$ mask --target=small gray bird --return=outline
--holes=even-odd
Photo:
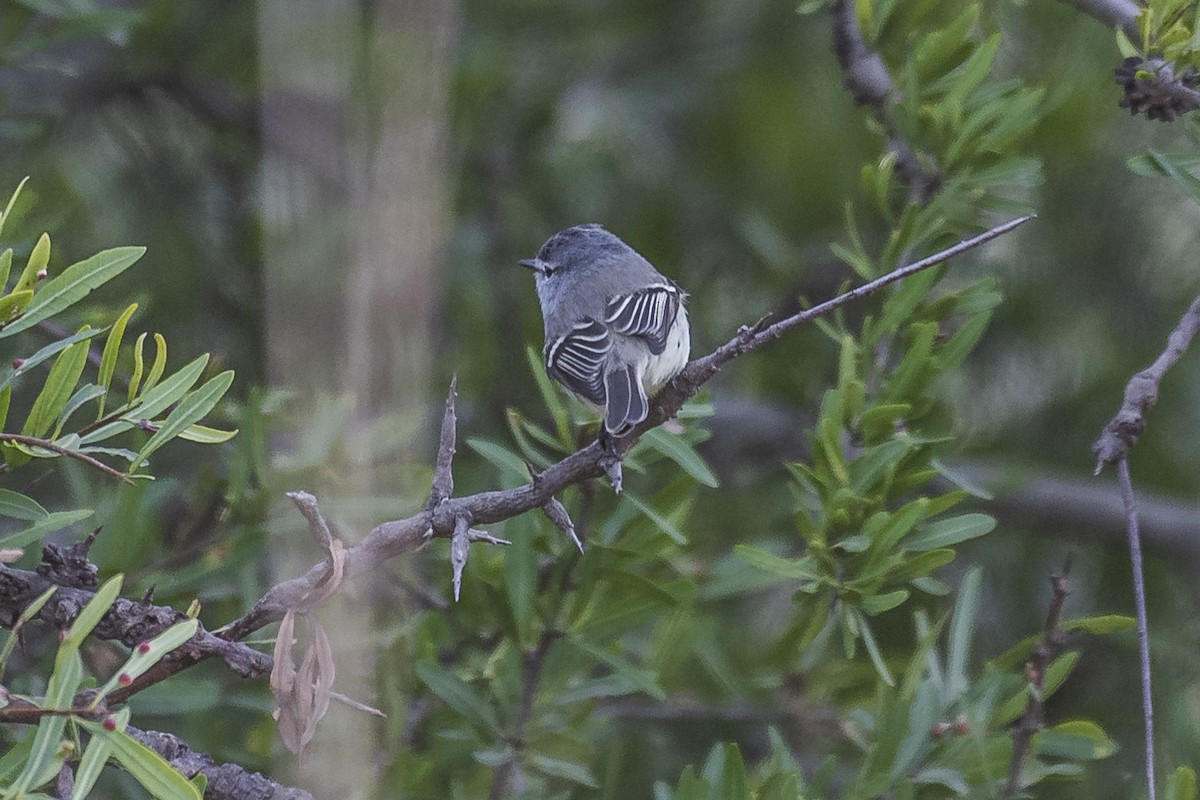
[[[592,407],[603,411],[605,431],[621,437],[648,416],[648,399],[684,367],[690,352],[689,328],[685,306],[686,294],[619,238],[598,224],[583,224],[562,230],[548,239],[535,258],[518,262],[534,271],[545,331],[544,356],[548,374]]]

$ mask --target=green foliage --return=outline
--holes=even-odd
[[[1164,61],[1177,63],[1181,71],[1184,67],[1200,65],[1200,4],[1192,0],[1151,0],[1141,6],[1137,19],[1137,27],[1141,37],[1140,52],[1148,57],[1161,57]],[[1123,50],[1129,48],[1128,38],[1121,33],[1117,38]]]
[[[130,715],[127,709],[116,713],[103,724],[89,718],[89,714],[121,680],[130,680],[145,671],[193,636],[198,625],[194,619],[178,622],[135,651],[100,691],[89,710],[74,707],[74,699],[86,676],[79,648],[121,593],[122,576],[118,575],[103,583],[61,639],[43,697],[22,697],[33,706],[51,713],[41,715],[35,732],[18,743],[0,762],[0,796],[7,798],[31,797],[34,790],[51,782],[67,760],[79,757],[81,732],[87,731],[91,739],[82,751],[73,798],[86,798],[102,768],[110,759],[120,764],[154,797],[163,800],[198,800],[201,796],[194,785],[168,765],[166,761],[124,732]],[[49,591],[24,613],[30,618],[50,597]],[[6,658],[19,632],[11,632],[3,651]]]
[[[1024,532],[1008,521],[995,537],[976,493],[945,462],[982,443],[1031,472],[1048,463],[1076,469],[1077,453],[1046,442],[1085,442],[1126,376],[1098,372],[1095,352],[1132,337],[1113,334],[1109,285],[1143,328],[1189,290],[1193,277],[1184,269],[1136,302],[1149,273],[1164,267],[1163,205],[1095,168],[1131,133],[1108,115],[1104,56],[1065,4],[855,0],[868,45],[881,51],[897,86],[884,119],[857,126],[831,61],[824,18],[802,28],[777,3],[697,6],[680,27],[676,8],[625,4],[595,9],[507,3],[465,3],[455,80],[454,167],[462,173],[445,295],[455,298],[437,362],[473,388],[455,475],[461,491],[515,485],[585,440],[591,415],[550,385],[535,353],[526,371],[510,331],[534,340],[533,308],[498,267],[557,222],[603,218],[691,291],[697,351],[740,324],[830,285],[813,244],[837,236],[834,252],[860,277],[872,277],[981,226],[986,211],[1024,211],[1046,154],[1055,179],[1035,196],[1042,215],[1032,247],[988,261],[1009,300],[982,353],[965,362],[993,317],[995,286],[969,286],[970,264],[923,276],[822,326],[826,338],[802,335],[737,365],[717,391],[785,407],[812,447],[781,480],[765,463],[731,466],[687,419],[682,434],[656,431],[630,458],[625,499],[585,486],[562,497],[588,542],[582,557],[551,523],[535,515],[506,524],[504,552],[473,548],[460,605],[441,607],[449,574],[440,545],[388,579],[378,686],[391,717],[383,723],[390,795],[482,797],[507,769],[523,797],[637,797],[662,776],[685,776],[659,797],[826,797],[883,786],[891,797],[997,796],[1004,771],[1005,724],[1021,714],[1031,688],[1019,675],[1036,640],[1041,602],[1032,587],[1058,531]],[[76,132],[43,155],[47,165],[86,164],[89,193],[50,184],[57,214],[122,223],[167,262],[140,281],[176,355],[214,331],[258,343],[253,314],[213,320],[201,295],[254,306],[241,272],[258,258],[253,204],[237,193],[238,153],[255,168],[254,127],[236,118],[239,100],[255,94],[254,68],[244,66],[253,38],[198,3],[147,2],[136,45],[104,62],[133,91],[72,110]],[[228,474],[119,488],[94,515],[122,537],[97,541],[100,564],[138,567],[139,591],[154,582],[242,611],[261,585],[261,519],[281,478],[336,486],[335,456],[348,450],[377,469],[378,495],[345,499],[381,518],[421,504],[425,469],[391,462],[346,426],[352,413],[342,398],[322,402],[312,419],[283,419],[279,393],[261,391],[222,417],[243,432],[229,449]],[[164,340],[124,332],[135,310],[79,318],[56,343],[20,333],[26,364],[0,377],[1,429],[19,431],[57,363],[77,343],[106,345],[95,376],[87,365],[45,433],[134,473],[157,426],[229,364],[243,376],[262,365],[233,351],[170,368]],[[1089,702],[1114,726],[1137,726],[1117,705],[1126,695],[1071,690],[1072,670],[1123,675],[1126,618],[1102,615],[1062,623],[1072,649],[1050,664],[1045,692],[1066,686],[1025,773],[1029,793],[1126,793],[1132,746],[1111,766],[1085,767],[1117,737],[1074,719]],[[247,714],[216,682],[188,676],[145,703],[208,723],[239,759],[266,759],[265,728],[229,743],[227,714]],[[66,19],[96,6],[18,1],[0,20],[3,63],[71,30],[30,25],[37,5]],[[941,183],[919,203],[894,151],[867,158],[841,234],[829,234],[865,147],[900,136]],[[27,308],[45,284],[27,280],[37,232],[0,254],[0,320]],[[54,490],[0,496],[26,544],[64,521]],[[1189,497],[1190,420],[1146,461]],[[188,486],[236,523],[174,528],[163,520]],[[76,787],[112,756],[109,741],[96,735],[83,751]],[[52,226],[56,251],[90,250],[86,226]],[[941,569],[966,546],[967,562],[1003,552],[982,574]],[[169,192],[128,191],[191,159],[197,176],[162,175]],[[1191,798],[1195,776],[1183,767],[1169,778],[1167,796]],[[229,433],[192,422],[177,438],[215,443]],[[264,442],[271,427],[297,443],[268,463]],[[1190,657],[1191,608],[1180,602],[1180,662]],[[333,247],[311,230],[299,247],[326,261]],[[1099,544],[1090,550],[1096,580],[1116,581]],[[1181,184],[1195,160],[1162,144]],[[1120,593],[1084,591],[1079,602],[1117,608]],[[1155,37],[1181,46],[1158,2]],[[1160,597],[1187,597],[1187,584],[1163,577]],[[27,739],[0,758],[0,769],[28,758]],[[29,469],[49,465],[53,454],[31,446]],[[1054,116],[1032,144],[1024,138],[1049,110]],[[127,22],[91,28],[116,41]],[[1053,82],[1048,96],[1011,78]],[[1079,655],[1079,632],[1105,635]],[[7,114],[0,137],[27,123]],[[1080,163],[1093,192],[1069,178]],[[220,99],[191,117],[192,100]],[[825,11],[829,0],[810,0],[801,11]],[[534,411],[532,373],[545,408]],[[171,421],[175,430],[207,400]],[[61,403],[61,385],[42,405]]]
[[[772,750],[770,755],[754,770],[747,769],[738,747],[734,744],[715,744],[698,774],[691,765],[685,768],[674,790],[660,783],[655,786],[655,800],[801,800],[809,795],[803,794],[799,774],[799,768],[781,735],[773,727],[769,732]]]
[[[217,444],[236,434],[199,425],[229,390],[234,373],[222,372],[195,388],[209,359],[207,354],[170,373],[167,368],[165,338],[155,333],[156,355],[148,373],[118,404],[104,404],[117,378],[123,335],[137,305],[133,303],[108,328],[81,327],[78,332],[47,343],[25,358],[16,358],[0,379],[0,447],[8,472],[40,459],[76,458],[119,479],[123,473],[97,459],[124,461],[126,476],[152,477],[143,471],[152,455],[176,438]],[[81,759],[74,797],[86,797],[105,763],[117,762],[156,798],[200,798],[199,790],[124,731],[128,709],[101,725],[93,713],[108,693],[146,671],[197,631],[195,619],[184,620],[144,643],[94,695],[90,709],[74,708],[75,697],[86,678],[79,648],[119,595],[122,583],[119,575],[104,584],[62,638],[43,695],[22,698],[36,707],[59,712],[42,715],[35,731],[18,741],[0,763],[0,796],[27,797],[54,778],[63,763]],[[140,258],[145,248],[116,248],[67,267],[51,279],[51,237],[42,233],[15,282],[6,287],[14,252],[8,247],[0,257],[2,321],[0,339],[9,339],[9,357],[29,346],[28,336],[42,323],[55,319],[84,301],[93,290],[117,277]],[[0,490],[0,514],[29,525],[0,536],[0,548],[23,548],[93,515],[93,508],[50,511],[26,494],[7,488]],[[7,665],[20,630],[52,597],[49,591],[26,608],[0,652],[0,671]],[[108,334],[94,384],[85,378],[92,340]],[[5,225],[18,204],[20,186],[0,217],[0,231],[11,232]],[[14,393],[25,410],[23,419],[8,412]],[[86,749],[79,748],[84,731],[91,737]],[[118,436],[131,441],[132,447],[116,446]],[[40,368],[48,363],[43,379],[35,380]]]
[[[95,329],[85,325],[77,333],[47,344],[26,358],[16,358],[0,380],[5,421],[12,388],[31,389],[28,377],[35,367],[54,359],[20,428],[20,437],[0,437],[0,449],[9,468],[19,467],[32,460],[75,456],[117,458],[127,462],[126,474],[135,474],[148,463],[149,456],[176,437],[214,444],[230,439],[237,431],[220,431],[197,424],[213,409],[232,383],[233,371],[225,371],[193,390],[209,358],[203,356],[167,376],[166,341],[156,332],[156,357],[144,381],[141,377],[141,336],[135,349],[135,377],[130,380],[126,401],[111,411],[105,409],[126,327],[137,306],[133,303],[118,317],[110,329]],[[86,298],[95,289],[117,277],[140,258],[145,249],[128,247],[108,250],[66,268],[58,275],[45,281],[51,254],[49,235],[43,234],[32,250],[19,278],[0,300],[9,313],[0,327],[0,338],[13,336],[65,311]],[[83,382],[91,339],[107,334],[96,383]],[[138,427],[153,434],[136,449],[114,445],[113,439]],[[95,403],[94,418],[74,429],[67,429],[75,413]],[[17,187],[0,222],[1,232],[21,192]],[[23,544],[32,540],[30,530],[17,535]],[[12,250],[5,249],[4,266],[11,262]],[[157,416],[172,408],[163,420]]]
[[[439,702],[426,727],[460,747],[427,748],[403,770],[405,789],[417,794],[453,784],[465,795],[481,793],[517,772],[531,795],[587,796],[597,781],[608,797],[638,791],[623,775],[648,756],[611,742],[621,735],[595,718],[600,709],[621,703],[654,712],[693,697],[772,707],[798,682],[805,705],[828,703],[850,746],[804,744],[809,756],[827,754],[831,766],[808,775],[790,757],[795,746],[774,733],[772,756],[749,768],[735,745],[714,747],[701,767],[685,767],[675,788],[657,784],[658,798],[827,796],[835,772],[848,798],[994,796],[1004,791],[1012,750],[1010,723],[1023,712],[1030,688],[1020,673],[1032,639],[980,670],[971,659],[986,584],[981,570],[969,569],[954,594],[940,572],[964,545],[994,530],[994,518],[964,505],[970,492],[941,461],[958,431],[943,388],[978,343],[1001,300],[994,280],[950,283],[943,267],[908,278],[853,321],[835,317],[819,324],[836,356],[808,435],[808,458],[789,465],[792,530],[733,528],[719,546],[737,555],[713,560],[689,538],[694,503],[721,483],[696,448],[704,437],[690,421],[708,410],[703,405],[685,410],[682,435],[658,429],[629,453],[625,495],[615,498],[591,488],[563,498],[586,541],[581,557],[545,519],[515,519],[505,528],[512,548],[470,562],[456,615],[469,637],[430,619],[411,625],[396,646],[421,658],[415,676]],[[912,167],[893,149],[861,169],[861,202],[847,205],[845,237],[832,249],[861,279],[873,278],[979,227],[987,213],[1027,211],[1020,197],[1039,180],[1040,165],[1019,151],[1044,109],[1044,90],[992,77],[1001,39],[987,30],[981,3],[866,1],[855,4],[866,40],[883,55],[897,87],[878,118],[887,137],[903,136],[929,183],[916,192]],[[545,408],[544,425],[523,411],[507,411],[509,443],[474,437],[469,448],[497,471],[501,486],[513,486],[578,446],[595,416],[556,390],[531,349],[525,358]],[[1039,733],[1022,773],[1023,787],[1081,774],[1083,764],[1112,753],[1112,743],[1096,724],[1075,719]],[[1052,662],[1042,696],[1058,691],[1079,661],[1073,650]],[[1112,631],[1126,623],[1077,622],[1078,630]],[[743,610],[770,607],[769,620]]]

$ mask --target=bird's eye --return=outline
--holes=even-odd
[[[543,277],[550,277],[554,273],[555,269],[547,265],[543,267],[542,271]]]

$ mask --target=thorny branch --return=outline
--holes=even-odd
[[[241,644],[240,640],[298,608],[329,582],[340,563],[342,582],[367,573],[393,557],[419,549],[432,538],[465,539],[469,542],[508,543],[471,527],[499,522],[540,508],[571,536],[575,528],[555,496],[566,488],[603,476],[614,454],[623,455],[642,433],[672,418],[725,364],[778,338],[796,328],[911,275],[937,265],[1011,231],[1031,219],[1032,215],[1014,219],[806,310],[769,325],[764,321],[740,329],[730,340],[707,355],[693,361],[653,399],[649,416],[628,435],[606,446],[596,440],[544,470],[523,486],[454,497],[451,470],[455,438],[455,387],[452,383],[447,399],[431,499],[423,510],[407,518],[380,523],[357,545],[342,551],[336,565],[327,557],[300,576],[277,584],[266,592],[247,614],[211,634],[201,629],[194,638],[132,683],[109,694],[109,703],[119,703],[135,693],[214,655],[222,658],[239,675],[248,677],[270,673],[273,658]],[[170,608],[118,599],[95,632],[101,638],[119,640],[131,646],[160,632],[182,616]],[[23,608],[50,585],[50,580],[35,573],[0,566],[0,624],[12,624]],[[38,616],[58,628],[66,628],[93,595],[90,590],[62,585]],[[319,539],[330,535],[310,495],[291,494]]]
[[[1047,669],[1062,647],[1064,635],[1059,625],[1062,609],[1069,592],[1069,575],[1073,559],[1068,555],[1060,572],[1049,576],[1053,594],[1043,631],[1043,637],[1034,647],[1026,666],[1026,674],[1029,684],[1029,694],[1024,713],[1012,729],[1013,747],[1007,783],[1004,797],[1015,797],[1020,790],[1020,782],[1023,765],[1029,753],[1033,736],[1044,726],[1043,694]]]
[[[343,582],[365,574],[391,558],[419,549],[434,537],[451,539],[460,516],[468,519],[473,526],[499,522],[534,509],[554,509],[555,496],[567,487],[604,475],[603,461],[611,455],[595,440],[539,473],[530,483],[512,489],[487,491],[460,497],[445,497],[410,517],[381,523],[356,545],[345,550],[342,562]],[[746,326],[710,354],[694,360],[654,398],[648,418],[615,446],[620,454],[626,452],[639,435],[673,417],[689,399],[727,363],[778,338],[785,333],[904,278],[937,265],[1011,231],[1033,217],[1027,215],[1008,222],[771,325]],[[276,584],[259,599],[247,614],[207,636],[188,656],[164,660],[114,696],[117,701],[213,655],[225,658],[239,674],[247,676],[269,674],[273,663],[268,655],[233,644],[272,622],[279,621],[289,609],[294,609],[329,579],[330,564],[324,559],[301,576]],[[0,568],[0,609],[14,609],[13,617],[48,584],[32,584],[23,592],[5,593],[4,582],[33,574]],[[62,628],[75,616],[67,611],[53,612],[54,602],[41,612],[44,619],[51,613]],[[122,601],[126,606],[155,609],[155,614],[171,615],[162,630],[176,619],[174,610]],[[139,619],[147,613],[123,606],[110,616]],[[454,424],[453,391],[449,395],[444,423]],[[472,541],[504,542],[486,534],[470,531]],[[454,438],[444,433],[439,460]],[[92,593],[72,590],[85,596],[74,602],[80,609]],[[255,657],[240,657],[247,651]],[[438,486],[448,486],[444,478]]]
[[[451,538],[458,518],[465,515],[474,526],[496,523],[546,505],[565,488],[605,474],[603,463],[611,454],[598,442],[594,441],[544,470],[532,482],[512,489],[487,491],[461,497],[448,497],[410,517],[381,523],[357,545],[346,551],[344,570],[347,579],[364,574],[388,559],[421,547],[432,537]],[[765,327],[759,325],[742,327],[732,338],[709,354],[691,362],[653,400],[648,417],[628,435],[615,443],[618,454],[623,454],[641,434],[675,416],[689,398],[695,395],[725,364],[776,339],[794,329],[906,277],[929,268],[1005,234],[1033,218],[1026,215],[1003,224],[804,311]],[[221,629],[219,635],[238,641],[265,625],[278,620],[321,579],[327,567],[322,563],[312,566],[305,574],[272,587],[246,615]]]
[[[201,773],[208,778],[204,796],[207,800],[244,800],[249,797],[258,800],[312,800],[312,795],[302,789],[287,787],[258,773],[250,772],[235,764],[219,764],[209,755],[194,750],[173,734],[141,730],[130,726],[125,729],[131,736],[157,753],[169,762],[172,767],[189,779]]]

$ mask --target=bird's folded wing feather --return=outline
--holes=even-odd
[[[613,297],[607,305],[605,319],[612,331],[625,335],[644,339],[653,355],[659,355],[664,351],[669,333],[676,319],[682,299],[680,289],[672,284],[664,283],[651,285],[631,293]]]
[[[575,393],[597,405],[605,405],[603,366],[611,345],[607,327],[599,321],[589,318],[577,323],[571,331],[549,343],[544,352],[548,373]]]

